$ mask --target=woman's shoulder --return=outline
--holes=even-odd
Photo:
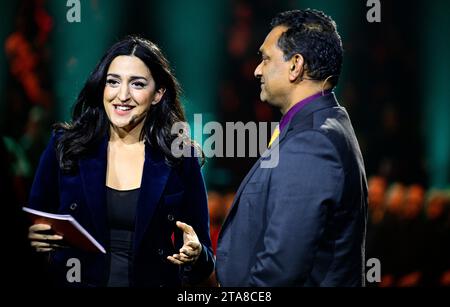
[[[175,172],[173,173],[186,180],[192,180],[192,178],[197,176],[197,174],[201,172],[201,156],[191,155],[185,155],[181,157],[174,161],[170,161],[166,160],[166,164]]]
[[[57,130],[52,130],[47,143],[47,148],[46,146],[45,152],[54,154],[56,151],[57,141],[62,137],[63,133],[63,131]]]
[[[176,154],[170,154],[162,150],[159,147],[150,145],[146,141],[146,156],[155,162],[165,162],[169,166],[173,168],[180,168],[192,167],[192,165],[201,166],[203,165],[204,157],[202,151],[197,148],[197,146],[192,145],[187,149],[180,153]]]
[[[204,161],[204,157],[203,153],[199,147],[193,144],[192,144],[188,150],[186,150],[182,158],[183,159],[185,164],[187,164],[191,166],[200,167],[203,165]]]
[[[64,135],[65,131],[62,129],[53,129],[51,133],[49,141],[54,143],[58,140]]]

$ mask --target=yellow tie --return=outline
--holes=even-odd
[[[280,133],[279,126],[277,125],[274,131],[273,132],[273,133],[269,142],[268,147],[270,148],[272,144],[278,137]]]

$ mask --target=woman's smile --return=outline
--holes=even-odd
[[[125,116],[131,114],[131,112],[135,107],[136,106],[118,104],[114,104],[111,106],[113,106],[115,114],[116,114],[120,116]]]

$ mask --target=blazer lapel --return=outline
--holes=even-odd
[[[139,200],[138,201],[135,232],[134,249],[137,250],[143,238],[145,232],[153,216],[155,210],[163,192],[171,171],[171,167],[167,165],[163,155],[151,149],[150,145],[146,145],[145,152],[145,159],[142,178]]]
[[[106,199],[106,178],[107,156],[107,151],[108,139],[105,137],[100,144],[96,153],[92,156],[84,159],[80,159],[79,164],[80,172],[87,206],[91,212],[93,222],[99,235],[95,238],[107,247],[109,240],[109,236],[107,222]]]
[[[106,247],[109,243],[109,233],[107,217],[106,196],[106,179],[108,138],[106,136],[100,144],[96,152],[90,157],[80,160],[79,164],[83,185],[84,192],[89,210],[91,211],[92,219],[98,234],[96,237]],[[144,234],[153,215],[169,176],[171,169],[165,162],[164,157],[146,145],[145,150],[145,159],[141,184],[140,194],[137,206],[135,234],[135,249],[139,246]]]

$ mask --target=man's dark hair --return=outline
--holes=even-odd
[[[333,86],[337,84],[341,70],[343,54],[342,42],[335,23],[331,18],[320,11],[311,9],[304,10],[295,10],[282,12],[272,19],[271,26],[273,28],[277,26],[285,26],[289,29],[281,35],[278,41],[278,45],[283,52],[286,61],[296,54],[301,54],[306,64],[305,68],[309,77],[315,80],[322,80],[328,79]]]

